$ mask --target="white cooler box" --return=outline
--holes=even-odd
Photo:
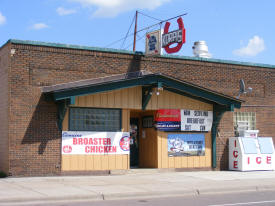
[[[230,137],[229,140],[229,170],[249,171],[258,170],[275,170],[275,163],[274,148],[273,141],[271,137]]]

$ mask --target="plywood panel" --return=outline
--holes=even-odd
[[[135,109],[140,109],[142,104],[142,91],[141,87],[135,87]]]
[[[86,160],[85,155],[77,155],[78,166],[78,170],[86,170],[86,166],[85,163],[86,165]]]
[[[168,157],[168,167],[171,168],[175,168],[174,157]]]
[[[70,170],[71,166],[70,168],[70,157],[67,155],[63,155],[62,158],[62,170],[65,171]]]
[[[122,169],[123,168],[123,164],[122,160],[123,162],[123,157],[122,156],[124,155],[115,155],[116,159],[115,161],[116,163],[116,167],[115,165],[116,169]]]
[[[70,155],[71,160],[70,158],[70,164],[71,170],[77,170],[78,168],[78,155]]]
[[[116,168],[116,159],[115,155],[110,155],[109,158],[109,169],[111,170],[115,170]]]
[[[62,123],[62,130],[64,131],[68,131],[69,130],[68,126],[69,128],[69,109],[67,109],[65,116]]]
[[[205,156],[205,166],[207,167],[211,167],[212,159],[212,144],[211,135],[210,132],[207,136],[206,134],[206,141]]]
[[[162,166],[162,168],[167,168],[169,167],[168,162],[168,152],[167,147],[168,149],[167,142],[167,134],[164,132],[158,132],[159,137],[160,135],[161,141],[161,151],[158,152],[161,152]]]
[[[213,106],[210,104],[205,103],[198,100],[194,99],[184,96],[174,93],[165,90],[161,92],[159,96],[156,96],[154,92],[147,106],[147,110],[167,109],[177,109],[204,110],[213,110]]]
[[[122,131],[127,132],[131,131],[130,130],[130,110],[124,109],[122,111]]]
[[[206,159],[205,154],[204,156],[200,156],[199,159],[199,166],[201,167],[205,167],[206,163]]]
[[[109,108],[113,107],[114,104],[115,106],[115,100],[114,102],[115,98],[114,96],[115,92],[109,92],[107,95],[107,107]]]
[[[93,107],[100,107],[101,103],[100,105],[101,99],[99,94],[97,94],[93,96],[94,100],[94,101]],[[80,100],[78,105],[75,106],[78,106],[83,107],[83,104],[81,100],[84,98],[80,97],[79,98]]]
[[[76,97],[76,101],[74,106],[81,107],[88,107],[109,108],[124,108],[137,109],[141,109],[142,99],[142,92],[141,87],[132,87],[134,88],[129,88],[107,92],[104,92],[96,94],[84,96]]]
[[[191,155],[190,157],[187,157],[187,167],[190,168],[194,168],[194,159]]]
[[[200,165],[200,156],[194,156],[193,159],[193,163],[195,168],[202,167],[202,165]]]
[[[175,168],[181,168],[181,159],[183,158],[179,157],[175,157],[174,159],[175,163]]]
[[[129,165],[128,162],[129,160],[128,155],[63,155],[62,158],[62,171],[81,171],[102,170],[106,170],[125,169],[129,169]]]
[[[86,163],[86,170],[94,170],[94,158],[93,157],[95,156],[91,155],[89,155],[85,157]]]
[[[181,160],[181,168],[187,168],[188,162],[187,157],[182,157]]]
[[[108,94],[106,93],[100,93],[100,101],[101,107],[108,108]],[[85,106],[88,106],[87,104],[85,105],[85,102],[84,104]]]
[[[123,167],[121,168],[129,169],[129,157],[128,159],[129,155],[122,155],[122,165]]]
[[[136,94],[133,92],[135,92],[134,88],[132,89],[127,89],[128,93],[128,94],[129,95],[124,98],[128,100],[125,100],[129,102],[127,104],[129,108],[136,108],[134,106],[135,102],[134,97]]]
[[[124,108],[129,108],[129,103],[128,105],[129,100],[129,96],[128,91],[129,93],[128,89],[124,89],[126,90],[123,90],[121,94],[123,95],[121,95],[121,99],[122,103],[121,101],[121,107]]]
[[[180,97],[182,96],[178,95],[175,95],[175,108],[181,108],[181,101],[182,103],[181,99],[184,99]]]

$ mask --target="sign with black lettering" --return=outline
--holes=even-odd
[[[181,110],[181,130],[186,131],[210,131],[212,126],[213,118],[213,112],[211,111],[190,110],[189,110]]]

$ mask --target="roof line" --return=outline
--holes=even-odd
[[[166,75],[165,76],[160,73],[154,73],[143,71],[138,71],[140,72],[126,73],[125,73],[117,75],[112,75],[105,77],[89,79],[84,80],[65,83],[49,86],[45,86],[41,88],[43,93],[62,92],[74,89],[81,89],[93,86],[97,86],[106,84],[110,84],[115,82],[119,82],[129,80],[133,80],[141,78],[147,78],[151,76],[163,78],[172,80],[195,88],[207,92],[220,96],[222,96],[225,98],[240,102],[243,102],[243,100],[238,99],[234,97],[224,94],[218,92],[198,85],[185,81]]]
[[[53,47],[60,48],[72,49],[85,50],[92,51],[109,52],[116,53],[127,54],[134,55],[132,54],[141,55],[145,55],[144,52],[135,52],[126,50],[107,48],[98,47],[94,47],[75,45],[68,44],[54,43],[45,42],[37,41],[23,40],[13,39],[9,39],[3,46],[9,42],[15,44],[21,44],[37,46]],[[188,56],[170,55],[164,55],[160,56],[157,56],[157,58],[166,58],[183,60],[198,61],[215,63],[228,64],[246,66],[256,67],[269,68],[275,69],[275,65],[258,63],[246,62],[218,59],[210,58],[192,57]]]

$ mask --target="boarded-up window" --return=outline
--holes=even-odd
[[[70,108],[69,126],[69,130],[72,131],[121,131],[121,110],[119,109],[109,109],[89,108]]]

